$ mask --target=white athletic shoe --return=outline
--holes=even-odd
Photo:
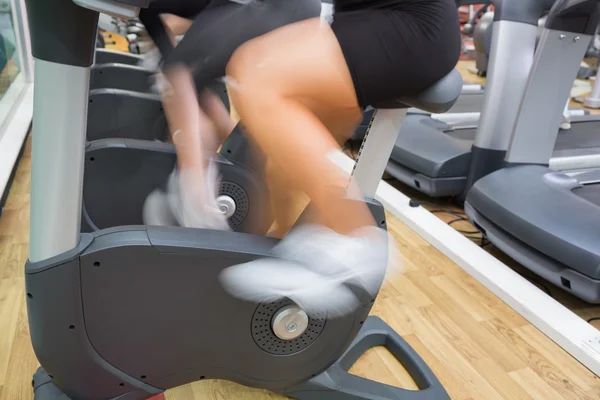
[[[220,181],[216,165],[212,162],[208,167],[204,185],[199,185],[193,176],[189,174],[177,174],[175,170],[169,178],[166,192],[158,188],[148,196],[144,204],[143,213],[143,220],[146,225],[161,226],[177,226],[221,230],[230,230],[227,218],[220,210],[216,201]]]
[[[139,66],[147,69],[154,70],[158,69],[161,62],[162,56],[158,48],[154,47],[153,49],[149,51],[145,54],[143,59],[139,62]]]
[[[338,234],[326,228],[313,225],[306,225],[295,229],[271,251],[276,258],[266,258],[228,268],[221,273],[220,280],[226,291],[235,297],[252,301],[273,301],[283,297],[289,298],[308,312],[327,312],[330,317],[340,316],[353,312],[359,303],[347,284],[361,286],[372,296],[376,295],[385,275],[388,259],[388,234],[383,230],[375,227],[363,228],[348,236]]]
[[[256,302],[272,302],[285,297],[290,299],[310,314],[314,314],[326,311],[330,317],[342,316],[353,312],[358,306],[358,300],[348,287],[308,269],[304,266],[293,261],[275,258],[266,258],[230,267],[221,272],[219,279],[227,292],[234,297],[245,300]]]

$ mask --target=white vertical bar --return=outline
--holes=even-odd
[[[35,75],[32,160],[30,208],[31,212],[29,261],[36,262],[55,256],[74,248],[79,242],[84,162],[85,139],[90,68],[71,66],[35,59]]]
[[[401,126],[407,112],[406,108],[402,109],[376,109],[373,115],[373,119],[366,135],[362,143],[352,176],[352,183],[357,185],[362,195],[366,197],[374,197],[380,181],[384,173],[398,136],[400,132]]]

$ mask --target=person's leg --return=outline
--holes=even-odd
[[[179,173],[193,171],[191,175],[203,174],[206,169],[211,175],[185,181],[195,182],[195,186],[207,185],[205,192],[213,193],[218,185],[218,175],[211,171],[216,170],[215,165],[204,165],[205,155],[216,147],[213,124],[218,123],[218,130],[222,138],[231,132],[233,125],[224,118],[224,107],[216,103],[214,97],[203,95],[204,110],[212,116],[212,121],[199,109],[197,101],[191,101],[195,98],[193,90],[203,90],[209,82],[225,75],[225,68],[233,52],[246,41],[292,22],[319,15],[321,3],[317,0],[290,0],[282,1],[269,0],[259,3],[242,4],[231,2],[208,7],[198,15],[183,39],[165,60],[163,67],[164,77],[171,92],[165,103],[165,110],[172,134],[177,134],[173,141],[178,155]],[[197,215],[192,221],[178,221],[185,226],[207,227],[202,221],[205,217],[212,221],[214,216],[205,214],[215,210],[216,199],[210,199],[208,204],[202,204],[209,199],[204,195],[197,201],[190,200],[183,203],[198,206]],[[149,198],[144,214],[146,223],[157,224],[168,219],[150,217],[164,202],[165,195],[155,192]],[[189,191],[185,184],[179,186],[179,196],[196,196],[198,190]],[[184,218],[194,212],[182,213],[173,208],[172,212]],[[196,86],[191,85],[189,78],[193,74]],[[191,168],[183,170],[187,165]],[[215,227],[214,222],[209,227]]]
[[[349,177],[330,161],[331,154],[341,150],[331,133],[313,110],[327,110],[332,126],[337,113],[340,126],[347,126],[348,115],[353,115],[352,122],[356,123],[361,114],[352,79],[342,51],[331,28],[319,19],[312,19],[286,26],[252,41],[238,49],[229,63],[227,77],[232,100],[248,132],[255,140],[267,156],[275,169],[293,185],[308,195],[321,218],[319,222],[339,233],[347,234],[358,228],[375,224],[366,205],[345,201],[344,196]],[[310,109],[304,99],[310,99]]]
[[[204,112],[208,117],[214,123],[220,144],[224,143],[235,127],[237,122],[232,119],[227,109],[217,94],[206,88],[200,95],[200,106]]]
[[[149,225],[180,225],[190,227],[205,228],[225,230],[229,228],[226,218],[220,211],[216,202],[219,183],[218,172],[214,164],[209,163],[210,153],[215,151],[218,143],[215,126],[198,105],[193,79],[189,69],[182,65],[168,67],[164,72],[169,81],[163,82],[162,99],[172,140],[177,152],[177,170],[169,177],[168,194],[157,188],[146,200],[143,211],[145,223]]]
[[[268,161],[265,172],[270,192],[271,205],[275,222],[275,230],[270,235],[281,239],[290,231],[310,201],[309,197],[301,190],[293,185],[289,178],[280,172],[275,162]],[[304,105],[313,111],[315,115],[335,138],[340,147],[348,141],[363,116],[355,110],[333,110],[327,107],[321,107],[317,104],[311,104],[310,100],[303,99]]]
[[[383,278],[387,264],[387,233],[377,226],[366,204],[359,201],[348,201],[347,196],[349,190],[353,198],[361,198],[356,188],[349,187],[349,175],[335,164],[333,159],[341,154],[340,146],[329,129],[336,130],[338,136],[357,123],[362,114],[348,66],[336,37],[330,27],[318,18],[286,26],[247,43],[235,52],[228,66],[227,77],[232,100],[248,132],[273,164],[273,173],[307,195],[315,212],[313,223],[293,230],[272,252],[280,259],[264,259],[228,268],[220,275],[223,286],[233,296],[255,301],[286,296],[309,311],[326,311],[333,316],[350,312],[356,308],[357,301],[346,282],[358,285],[374,296]]]
[[[320,0],[268,0],[247,4],[243,4],[231,1],[212,0],[206,8],[196,16],[193,23],[175,49],[165,60],[165,70],[171,65],[186,65],[194,76],[197,91],[203,92],[200,96],[202,108],[215,124],[221,141],[225,140],[235,126],[227,116],[228,112],[218,98],[204,91],[209,83],[224,76],[227,63],[235,50],[247,41],[285,25],[318,15],[320,11]]]

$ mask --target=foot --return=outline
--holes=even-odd
[[[143,59],[139,62],[139,66],[151,70],[158,70],[160,64],[162,59],[162,56],[159,50],[156,47],[146,53]]]
[[[204,179],[200,178],[195,174],[188,172],[179,175],[175,170],[169,178],[166,192],[161,189],[157,189],[148,196],[145,202],[143,212],[143,220],[146,225],[163,226],[180,226],[184,227],[223,230],[230,230],[227,218],[218,207],[217,200],[219,181],[217,166],[211,163],[208,168]]]
[[[388,261],[388,240],[387,231],[374,227],[366,227],[356,231],[350,236],[340,235],[326,228],[312,225],[307,225],[295,229],[279,244],[272,251],[274,258],[262,259],[228,268],[221,273],[220,280],[226,291],[235,297],[255,302],[276,300],[285,297],[289,298],[308,312],[326,312],[331,317],[341,316],[354,312],[359,305],[359,301],[351,290],[349,284],[361,287],[374,298],[377,294],[384,277]]]

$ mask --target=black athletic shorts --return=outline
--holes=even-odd
[[[455,0],[399,0],[398,4],[385,8],[334,12],[332,27],[342,49],[353,80],[359,104],[363,107],[402,96],[414,95],[432,85],[451,71],[459,60],[461,48],[461,36]]]
[[[229,59],[238,47],[250,40],[286,25],[311,18],[318,17],[321,11],[321,5],[320,0],[271,0],[253,1],[247,4],[230,0],[212,0],[205,9],[195,17],[192,25],[174,50],[164,59],[163,68],[167,68],[172,65],[181,64],[188,66],[194,74],[196,81],[197,88],[204,86],[210,81],[224,76]]]

